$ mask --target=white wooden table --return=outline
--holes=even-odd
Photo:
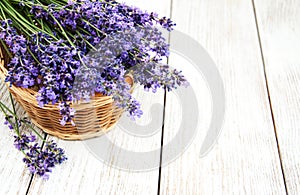
[[[149,1],[135,0],[127,0],[127,2],[151,11],[156,11],[162,15],[170,16],[177,24],[176,29],[196,39],[208,52],[217,64],[225,86],[226,100],[226,115],[221,136],[213,150],[203,158],[199,158],[199,151],[203,137],[203,132],[199,132],[188,150],[176,160],[167,166],[144,172],[123,171],[101,163],[91,154],[81,142],[74,142],[57,140],[58,144],[65,149],[69,158],[67,162],[55,169],[47,182],[38,177],[30,175],[22,162],[22,156],[13,146],[13,139],[7,127],[3,125],[3,115],[0,116],[0,194],[148,194],[266,194],[300,194],[300,71],[300,1],[294,0],[187,0],[153,0]],[[164,132],[159,132],[153,137],[144,138],[120,136],[117,129],[110,132],[118,145],[127,148],[150,150],[161,146],[161,136],[165,144],[171,139],[175,129],[173,125],[180,109],[173,94],[167,94],[165,104],[166,111]],[[199,105],[202,110],[200,128],[205,128],[209,122],[210,104],[203,78],[198,78],[199,92],[202,98]],[[164,103],[164,95],[162,91],[154,95],[137,90],[134,95],[144,103],[145,116],[139,122],[149,122],[148,110],[153,103]],[[1,95],[2,101],[7,101],[6,89],[2,86]],[[182,62],[171,55],[169,63],[177,64]]]

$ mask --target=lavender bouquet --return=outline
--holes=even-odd
[[[130,86],[124,80],[126,74],[132,72],[135,82],[144,86],[145,90],[155,92],[159,88],[171,90],[179,86],[188,84],[181,72],[162,63],[163,59],[169,56],[169,46],[158,27],[171,32],[175,25],[169,18],[161,17],[154,13],[149,13],[128,5],[111,0],[0,0],[0,39],[2,47],[10,57],[10,62],[6,65],[8,70],[7,82],[18,87],[35,89],[38,93],[37,100],[40,107],[49,104],[58,104],[61,116],[60,124],[64,125],[69,122],[73,123],[75,111],[68,103],[81,100],[87,101],[97,93],[113,97],[116,105],[126,110],[132,119],[142,115],[139,102],[133,98],[129,91]],[[32,173],[39,173],[44,176],[50,170],[46,169],[36,169],[42,161],[46,161],[44,156],[37,158],[36,155],[42,155],[41,146],[28,144],[35,142],[35,137],[21,134],[18,129],[19,124],[28,125],[27,121],[18,118],[15,112],[9,112],[7,107],[1,102],[0,106],[6,117],[8,125],[17,132],[15,144],[20,151],[29,150],[24,159]],[[53,167],[56,163],[60,163],[66,159],[62,149],[58,148],[54,142],[46,143],[46,151],[56,151],[54,161],[48,163]]]

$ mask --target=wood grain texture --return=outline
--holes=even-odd
[[[171,54],[170,65],[182,69],[194,88],[198,99],[199,123],[197,135],[186,152],[161,170],[160,187],[160,194],[286,194],[271,115],[264,75],[263,66],[251,0],[246,1],[238,0],[189,0],[185,1],[175,0],[166,0],[160,1],[126,0],[127,3],[141,7],[150,11],[154,10],[162,15],[170,15],[170,7],[178,29],[200,42],[208,51],[216,63],[223,78],[226,92],[226,116],[221,136],[215,148],[204,158],[199,158],[200,148],[210,122],[212,105],[208,87],[204,75],[198,75],[191,67],[190,62],[175,54]],[[291,194],[300,194],[300,151],[298,144],[300,137],[300,115],[299,92],[300,58],[297,54],[300,50],[300,12],[299,14],[300,2],[295,0],[267,0],[261,1],[255,0],[256,10],[270,93],[287,190]],[[0,194],[24,194],[29,186],[29,194],[157,194],[159,174],[158,168],[147,172],[121,171],[101,162],[89,152],[83,142],[74,142],[57,140],[59,146],[65,149],[70,160],[54,169],[48,182],[35,176],[30,184],[31,176],[22,162],[22,155],[13,146],[13,135],[3,124],[4,117],[0,113]],[[118,146],[133,151],[149,151],[160,148],[161,134],[159,130],[153,137],[141,138],[129,135],[119,127],[107,134],[108,138],[116,145],[111,148],[102,149],[118,153]],[[166,111],[164,133],[164,146],[174,138],[180,124],[182,110],[178,97],[172,93],[168,93],[166,101]],[[148,124],[151,119],[149,112],[153,103],[163,104],[163,91],[156,94],[147,93],[138,88],[134,95],[143,103],[144,117],[137,123]],[[7,91],[1,83],[0,100],[9,103]],[[24,111],[18,106],[19,114],[24,115]],[[114,155],[113,160],[118,160],[120,156]],[[155,159],[159,166],[159,155]]]
[[[57,140],[59,146],[64,148],[68,156],[68,161],[61,166],[58,166],[51,175],[49,180],[46,182],[35,176],[29,190],[29,194],[139,194],[157,194],[158,189],[159,159],[159,154],[154,157],[157,163],[157,168],[151,171],[143,172],[136,172],[132,170],[126,170],[124,171],[114,168],[110,165],[104,164],[92,155],[83,142],[76,142]],[[98,150],[107,150],[117,155],[111,157],[114,160],[119,160],[118,151],[118,147],[132,151],[140,152],[160,149],[161,145],[161,129],[152,136],[143,138],[132,136],[123,131],[118,127],[111,131],[106,135],[115,145],[111,148],[101,148]],[[143,88],[138,88],[134,91],[134,95],[142,104],[142,108],[145,113],[143,117],[137,121],[140,125],[147,125],[151,119],[150,110],[152,105],[156,103],[164,105],[164,92],[162,90],[155,94],[144,92]],[[162,2],[158,0],[152,1],[132,0],[128,0],[127,3],[150,11],[154,10],[163,15],[170,15],[170,1],[164,1]],[[137,163],[140,159],[136,159]]]
[[[265,1],[255,1],[258,25],[259,27],[263,53],[265,61],[266,73],[268,81],[274,117],[276,124],[276,129],[286,183],[289,194],[300,194],[300,149],[299,145],[300,135],[300,57],[299,53],[300,49],[300,2],[291,0],[287,1],[279,0],[273,1],[267,0]]]
[[[204,106],[200,110],[200,125],[197,136],[189,148],[181,157],[162,169],[160,188],[160,194],[285,194],[285,190],[276,143],[269,105],[260,52],[253,11],[251,1],[223,0],[225,1],[214,0],[208,1],[204,0],[190,1],[173,0],[173,18],[177,24],[177,29],[189,35],[201,43],[208,51],[217,64],[224,81],[226,96],[226,115],[222,133],[216,146],[205,158],[199,158],[200,148],[209,122],[209,118],[203,114],[209,111],[209,106]],[[177,127],[174,121],[176,116],[170,114],[166,116],[164,136],[165,140],[171,140]],[[180,110],[175,98],[168,94],[166,113],[172,113],[176,110]],[[207,93],[201,78],[198,78],[200,93]],[[171,57],[171,64],[180,63],[177,56]],[[198,94],[205,97],[199,100],[201,106],[205,100],[209,104],[206,95]]]

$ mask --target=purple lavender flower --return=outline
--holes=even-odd
[[[75,125],[72,119],[73,119],[75,114],[75,110],[72,108],[71,108],[69,104],[65,102],[60,102],[62,103],[59,103],[60,114],[62,115],[62,118],[60,122],[62,126],[63,125],[64,126],[67,122],[71,122],[73,126],[74,125]]]
[[[22,150],[23,151],[29,149],[29,143],[34,142],[36,139],[37,138],[33,135],[27,136],[29,135],[23,134],[19,136],[14,136],[15,138],[14,145],[18,150]]]
[[[56,146],[58,145],[52,141],[46,143],[45,148],[42,150],[40,146],[37,143],[26,148],[29,151],[26,153],[26,157],[23,160],[32,174],[37,174],[43,178],[46,179],[50,178],[49,177],[49,173],[51,173],[53,168],[58,164],[60,164],[67,160],[67,158],[65,155],[64,150]]]
[[[4,125],[7,125],[8,126],[10,130],[14,130],[17,126],[20,127],[22,126],[22,121],[26,121],[26,119],[25,118],[21,120],[22,119],[17,119],[17,122],[15,122],[15,120],[13,116],[11,115],[6,115],[5,118]]]
[[[6,116],[5,118],[4,125],[7,125],[11,131],[12,130],[14,129],[14,123],[13,125],[11,121],[13,118],[13,116]]]

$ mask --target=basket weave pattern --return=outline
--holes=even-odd
[[[32,120],[33,123],[47,133],[65,140],[75,140],[86,139],[99,136],[113,128],[122,114],[123,110],[118,108],[113,104],[113,100],[111,96],[105,96],[98,94],[91,98],[91,102],[76,104],[71,102],[71,106],[76,110],[74,122],[77,126],[73,126],[70,122],[63,126],[59,123],[62,117],[59,112],[58,104],[50,105],[46,105],[40,108],[35,97],[39,94],[34,90],[17,87],[13,85],[8,88],[17,102],[24,108],[28,115]],[[4,81],[7,74],[7,71],[4,64],[10,60],[2,48],[0,50],[0,55],[1,59],[0,64],[0,78]],[[126,76],[126,81],[133,87],[133,80],[131,76]]]

